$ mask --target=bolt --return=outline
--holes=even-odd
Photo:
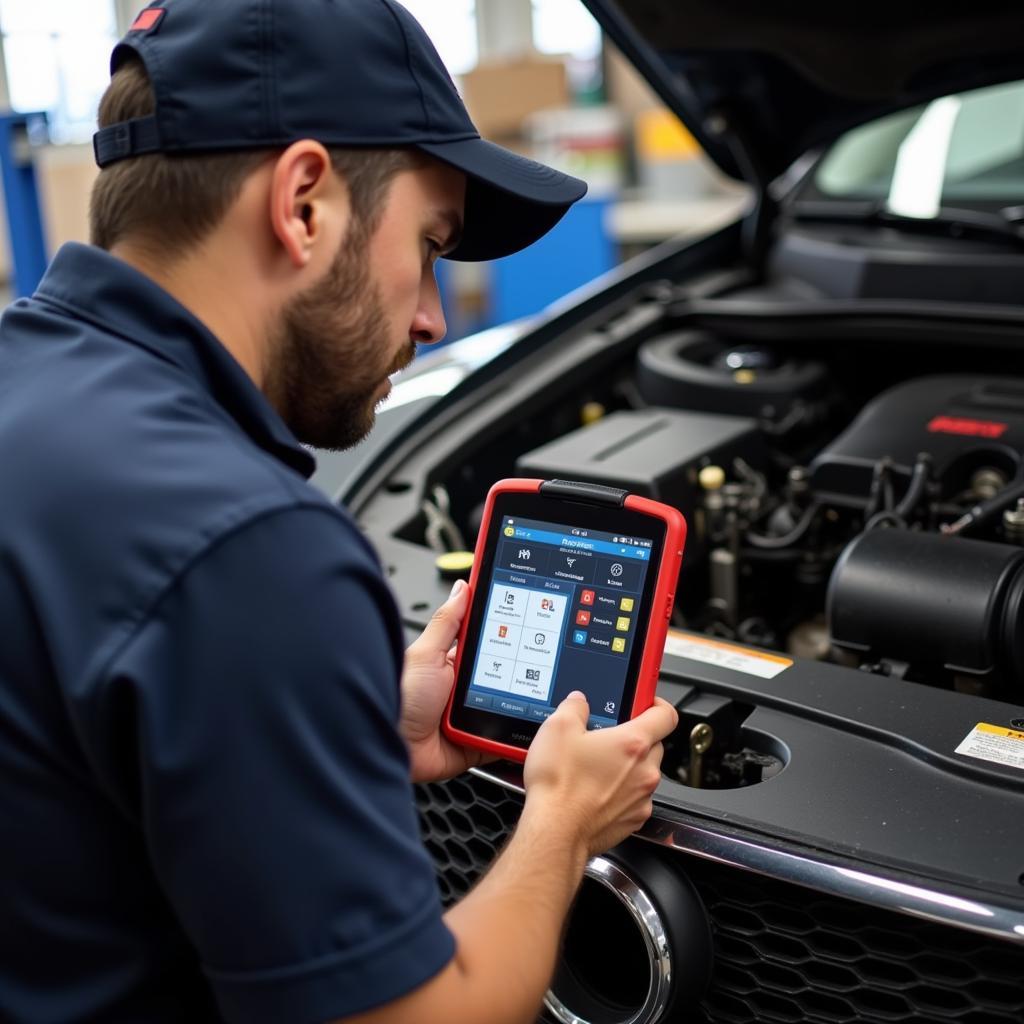
[[[714,136],[721,136],[727,131],[729,126],[726,118],[720,114],[713,114],[706,119],[704,123],[705,130],[710,134]]]
[[[809,491],[810,485],[809,475],[806,468],[802,466],[794,466],[789,470],[787,478],[792,496],[799,497],[804,495]]]
[[[970,482],[971,489],[976,498],[980,500],[989,500],[1008,484],[1005,475],[998,470],[991,467],[983,467],[974,473]]]
[[[1016,507],[1006,510],[1003,515],[1003,526],[1008,540],[1019,543],[1024,542],[1024,499],[1018,499]]]

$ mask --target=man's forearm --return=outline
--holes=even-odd
[[[531,1024],[535,1021],[553,972],[563,922],[581,878],[587,857],[585,842],[570,827],[561,809],[528,800],[518,827],[494,865],[473,891],[447,913],[445,920],[456,939],[457,949],[452,962],[438,975],[416,991],[380,1009],[354,1019],[348,1024],[423,1024],[427,1021],[442,1021],[446,1024]]]
[[[447,914],[446,921],[458,941],[456,964],[466,983],[466,995],[471,1013],[458,1021],[504,1024],[534,1021],[552,975],[562,932],[562,925],[581,880],[587,857],[585,845],[565,827],[565,818],[549,809],[532,808],[528,800],[517,830],[492,868],[471,893]]]
[[[608,730],[588,732],[589,707],[584,695],[574,691],[542,725],[533,742],[523,774],[529,794],[517,829],[500,857],[476,888],[445,917],[457,943],[456,955],[445,969],[415,992],[358,1019],[359,1024],[421,1024],[440,1020],[448,1024],[530,1024],[535,1020],[552,974],[565,916],[579,884],[589,852],[609,849],[640,827],[652,812],[652,795],[660,779],[661,741],[678,723],[677,711],[661,699],[632,721]]]

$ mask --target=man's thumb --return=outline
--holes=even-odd
[[[434,614],[415,644],[433,651],[439,650],[447,653],[455,642],[463,619],[468,609],[468,598],[469,586],[462,580],[456,582],[448,599]]]
[[[589,717],[589,704],[586,695],[579,690],[575,690],[566,696],[559,706],[559,710],[574,715],[585,725]]]

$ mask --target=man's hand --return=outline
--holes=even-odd
[[[586,697],[578,690],[567,697],[541,727],[530,748],[525,765],[526,807],[552,816],[573,841],[581,844],[589,857],[605,851],[642,826],[652,813],[652,795],[661,777],[662,742],[679,723],[675,707],[658,697],[653,706],[629,722],[604,730],[586,731],[589,709]]]
[[[413,782],[427,782],[450,778],[489,759],[483,752],[464,748],[451,743],[440,732],[440,721],[454,683],[454,644],[463,618],[468,610],[468,586],[462,581],[457,581],[447,601],[439,608],[422,634],[407,650],[402,680],[402,714],[400,729],[410,751]]]
[[[457,940],[456,958],[434,978],[399,1000],[346,1022],[350,1024],[420,1024],[424,1021],[444,1021],[448,1024],[524,1024],[536,1020],[544,990],[550,982],[566,914],[580,883],[587,857],[609,848],[644,823],[652,811],[651,796],[660,776],[662,741],[679,723],[674,707],[662,700],[630,722],[602,731],[587,732],[588,704],[583,694],[573,694],[544,722],[530,748],[525,767],[526,801],[515,832],[489,871],[463,900],[446,912],[445,921]],[[406,730],[413,730],[414,774],[436,777],[460,771],[474,757],[443,742],[436,728],[455,675],[448,653],[466,609],[466,589],[457,588],[410,651],[404,679]]]

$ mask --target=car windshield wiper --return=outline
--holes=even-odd
[[[882,201],[829,201],[799,200],[790,205],[789,212],[796,220],[826,223],[852,223],[870,226],[891,227],[901,231],[955,238],[976,238],[980,236],[1000,239],[1024,246],[1024,206],[1008,207],[998,211],[984,211],[942,206],[934,217],[922,218],[908,216],[890,211]]]

